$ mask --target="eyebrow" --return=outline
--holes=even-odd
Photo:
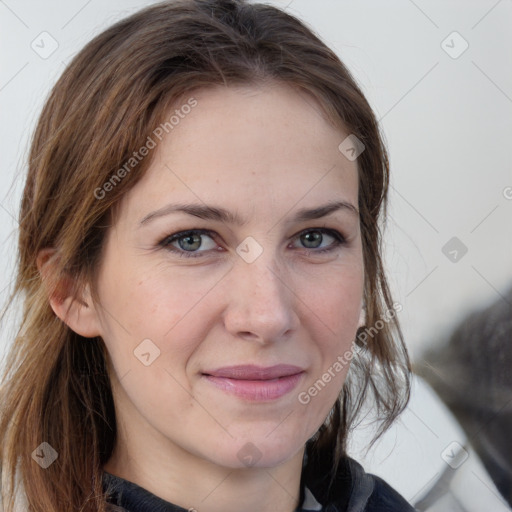
[[[148,214],[140,220],[140,227],[157,218],[165,216],[174,213],[183,213],[206,220],[213,220],[231,224],[242,225],[247,222],[237,214],[220,207],[210,206],[198,204],[171,204]],[[350,212],[358,217],[359,213],[358,209],[350,203],[345,201],[333,201],[315,208],[307,209],[305,208],[298,210],[290,221],[304,221],[318,219],[329,215],[337,211],[344,210]]]

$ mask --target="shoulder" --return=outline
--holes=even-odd
[[[414,512],[415,510],[402,496],[381,478],[366,472],[360,464],[349,457],[345,457],[340,462],[334,481],[329,485],[326,480],[324,471],[313,471],[306,480],[306,484],[319,505],[311,510],[335,512]]]
[[[368,475],[374,480],[374,489],[367,503],[367,507],[363,510],[366,512],[414,512],[414,508],[395,490],[380,478],[373,475]]]
[[[347,512],[414,512],[414,508],[395,490],[381,478],[365,472],[362,466],[353,459],[347,458],[347,462],[350,472],[352,488],[347,510]]]

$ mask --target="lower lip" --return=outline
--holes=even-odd
[[[216,377],[209,375],[203,375],[208,381],[220,389],[244,399],[254,401],[268,401],[277,399],[292,391],[298,384],[302,377],[303,372],[280,378],[265,380],[249,380],[235,379],[223,377]]]

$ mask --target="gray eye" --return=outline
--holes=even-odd
[[[322,244],[323,238],[323,234],[318,231],[310,231],[300,236],[301,243],[307,248],[318,248]]]
[[[179,238],[177,241],[180,248],[185,251],[196,251],[201,247],[202,243],[202,236],[198,234],[189,234]]]

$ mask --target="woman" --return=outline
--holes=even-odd
[[[15,293],[24,297],[23,321],[9,356],[2,392],[1,446],[3,507],[10,512],[15,494],[23,510],[47,511],[213,511],[412,510],[385,482],[368,474],[345,454],[347,436],[367,398],[385,430],[404,407],[409,393],[409,364],[384,275],[380,253],[379,218],[387,194],[388,162],[374,114],[340,59],[299,21],[274,7],[231,0],[183,0],[154,5],[116,24],[90,42],[68,66],[48,99],[35,132],[20,215],[19,266]]]

